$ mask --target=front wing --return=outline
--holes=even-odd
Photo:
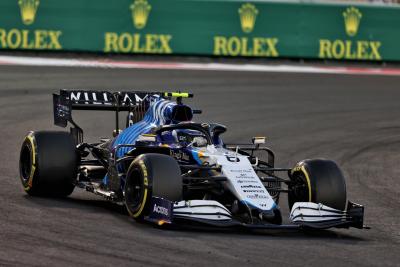
[[[353,227],[361,229],[366,228],[363,224],[364,210],[364,206],[349,202],[346,211],[340,211],[324,205],[310,202],[296,202],[293,206],[289,218],[292,224],[272,224],[255,222],[253,223],[244,223],[237,220],[233,217],[229,210],[217,201],[209,200],[198,200],[182,201],[173,203],[165,199],[153,197],[151,202],[150,213],[145,219],[158,225],[162,225],[167,224],[172,225],[195,226],[205,226],[229,228],[239,227],[253,229],[326,229],[335,227],[338,228],[346,228]]]

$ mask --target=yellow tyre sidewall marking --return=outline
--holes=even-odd
[[[138,211],[132,214],[133,217],[136,218],[140,216],[146,204],[148,191],[148,174],[146,166],[143,161],[140,161],[138,162],[141,168],[144,178],[144,191],[143,198]]]
[[[308,188],[309,202],[312,202],[312,197],[311,184],[309,175],[305,168],[304,164],[302,167],[301,165],[301,171],[304,173],[306,180]]]
[[[27,185],[24,186],[25,191],[29,191],[32,187],[33,183],[33,179],[36,168],[36,158],[35,143],[32,135],[30,134],[24,139],[31,143],[32,153],[32,162],[31,171],[29,175]]]

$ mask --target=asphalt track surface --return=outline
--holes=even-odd
[[[400,259],[400,197],[400,104],[400,77],[269,73],[153,70],[137,70],[82,68],[0,66],[0,73],[0,246],[0,265],[101,266],[217,266],[289,266],[398,266]],[[292,166],[301,159],[320,157],[333,159],[341,165],[347,178],[348,198],[366,206],[366,222],[371,230],[337,229],[312,233],[295,231],[231,231],[165,230],[134,222],[123,210],[77,188],[68,199],[49,199],[29,197],[23,191],[18,174],[18,161],[20,146],[24,136],[30,130],[59,129],[52,125],[52,93],[61,88],[129,89],[188,89],[195,93],[195,98],[189,101],[194,107],[203,109],[204,113],[197,117],[197,121],[214,121],[228,125],[229,131],[224,135],[227,141],[249,141],[252,136],[267,135],[269,147],[276,151],[278,166]],[[111,136],[114,115],[106,112],[75,112],[74,116],[86,131],[87,140],[95,141],[99,137]],[[280,205],[287,212],[286,198],[282,197]]]

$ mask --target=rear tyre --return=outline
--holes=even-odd
[[[139,156],[131,163],[127,173],[124,192],[125,200],[125,204],[130,216],[137,220],[141,220],[150,213],[151,200],[152,196],[160,197],[172,201],[180,201],[182,198],[182,180],[180,168],[176,160],[169,156],[161,154],[144,154]]]
[[[77,164],[78,158],[75,149],[75,145],[72,136],[66,132],[60,132],[42,131],[40,132],[30,132],[26,137],[22,145],[20,155],[19,168],[21,181],[25,191],[30,195],[39,196],[65,197],[71,194],[74,188],[77,174]]]
[[[309,160],[305,160],[300,162],[292,169],[290,174],[291,182],[289,189],[288,199],[290,210],[295,202],[310,202],[319,203],[340,210],[345,210],[347,201],[345,178],[337,165],[334,161],[322,159],[313,159]]]

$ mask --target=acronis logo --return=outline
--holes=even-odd
[[[161,214],[167,216],[169,216],[169,213],[167,208],[160,206],[156,204],[154,204],[153,211],[153,212]]]

